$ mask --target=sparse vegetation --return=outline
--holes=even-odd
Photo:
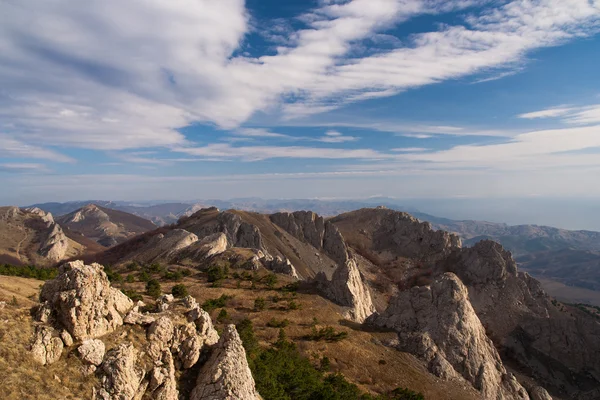
[[[177,271],[174,272],[168,271],[164,273],[162,277],[164,280],[177,281],[181,281],[183,277],[183,275],[181,272]]]
[[[232,299],[234,297],[232,296],[223,294],[218,298],[214,299],[210,299],[206,301],[202,304],[202,308],[206,311],[209,312],[218,308],[222,308],[226,306],[228,300]]]
[[[229,269],[227,266],[223,267],[216,265],[211,265],[207,270],[208,282],[212,282],[215,287],[219,286],[222,281],[228,277]]]
[[[182,298],[187,296],[188,295],[188,291],[186,286],[182,284],[177,284],[172,287],[171,293],[174,297],[178,298]]]
[[[280,320],[275,318],[272,318],[272,319],[268,321],[266,325],[267,327],[278,328],[283,328],[287,327],[290,323],[291,322],[287,319]]]
[[[254,304],[254,310],[257,311],[261,311],[265,309],[266,307],[266,301],[263,297],[259,297],[255,299]]]
[[[146,287],[146,294],[152,297],[156,298],[160,296],[162,292],[161,285],[159,281],[155,279],[152,279],[147,282]]]
[[[133,301],[135,302],[143,300],[143,296],[134,290],[122,289],[122,292],[126,295]]]
[[[267,275],[263,278],[265,285],[269,288],[274,288],[278,281],[278,280],[277,276],[273,273],[271,273]]]
[[[348,337],[348,333],[344,331],[337,332],[334,328],[329,326],[322,328],[318,328],[314,325],[310,334],[305,336],[305,340],[322,341],[335,342],[340,341]]]
[[[292,300],[293,301],[289,301],[288,306],[288,310],[297,310],[301,308],[301,306],[296,302]]]
[[[55,278],[57,275],[57,268],[43,268],[32,266],[18,266],[7,264],[0,264],[0,275],[13,276],[36,279],[41,280],[47,280]]]
[[[222,323],[228,319],[228,313],[226,309],[224,308],[222,308],[219,313],[217,317],[217,321],[218,323]]]
[[[303,357],[293,342],[288,341],[282,328],[274,346],[269,348],[261,348],[254,334],[252,321],[245,319],[237,324],[237,329],[247,353],[248,360],[258,391],[265,400],[290,400],[295,399],[312,400],[424,400],[423,396],[406,389],[397,389],[388,395],[374,396],[364,393],[355,385],[347,381],[342,374],[326,374],[329,359],[322,358],[319,367],[315,367],[307,358]],[[418,397],[406,397],[413,394]]]

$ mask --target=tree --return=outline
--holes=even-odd
[[[254,306],[254,310],[256,311],[260,311],[264,310],[266,306],[266,302],[264,298],[260,297],[259,297],[255,299]]]
[[[152,279],[147,282],[146,287],[146,294],[152,297],[156,298],[160,296],[162,292],[160,283],[155,279]]]
[[[185,297],[188,295],[188,291],[185,285],[181,284],[177,284],[172,287],[171,293],[174,297],[181,298]]]

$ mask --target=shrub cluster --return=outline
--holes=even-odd
[[[281,328],[278,340],[272,348],[261,348],[254,334],[252,321],[245,319],[237,324],[237,329],[247,353],[249,365],[256,383],[257,390],[265,400],[368,400],[424,400],[423,396],[407,389],[399,388],[387,395],[375,396],[363,393],[357,386],[347,381],[342,374],[327,374],[328,360],[321,360],[320,366],[316,367],[300,353],[295,344],[286,339],[285,332]]]
[[[0,264],[0,275],[13,276],[36,279],[41,280],[47,280],[55,278],[57,275],[57,268],[42,268],[34,266],[16,266],[8,264]]]
[[[172,287],[171,293],[174,297],[178,298],[182,298],[188,296],[188,291],[186,286],[182,284],[177,284]]]
[[[310,334],[305,336],[305,340],[320,341],[337,342],[347,338],[348,333],[344,331],[336,332],[334,328],[329,326],[322,328],[318,328],[314,325]]]
[[[202,307],[205,311],[209,312],[218,308],[222,308],[226,306],[228,300],[232,299],[233,297],[234,296],[222,294],[219,298],[206,300],[202,305]]]

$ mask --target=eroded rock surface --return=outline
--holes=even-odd
[[[47,365],[52,364],[60,359],[64,346],[61,338],[57,336],[52,328],[44,326],[36,326],[33,343],[31,347],[32,356],[35,361],[43,365]]]
[[[132,344],[128,343],[123,343],[108,352],[104,361],[101,366],[101,387],[96,393],[96,398],[100,400],[130,400],[143,393],[140,387],[145,374],[143,370],[137,365],[138,353]]]
[[[255,384],[248,365],[242,343],[234,325],[228,325],[220,339],[213,349],[211,356],[198,375],[197,385],[192,392],[189,400],[256,400],[260,398],[255,388]]]
[[[88,339],[83,342],[78,348],[79,355],[83,362],[97,366],[101,364],[105,354],[105,344],[101,340],[95,339]]]
[[[462,377],[482,393],[482,399],[530,399],[526,391],[512,375],[508,374],[492,342],[486,335],[485,330],[469,301],[467,289],[457,276],[451,273],[446,273],[428,286],[414,287],[401,293],[391,301],[390,305],[384,313],[371,317],[369,321],[383,327],[391,328],[398,332],[400,349],[414,354],[422,358],[427,362],[429,370],[439,376],[446,379]]]
[[[45,308],[49,307],[56,316],[57,322],[65,328],[75,340],[81,340],[98,337],[113,331],[123,324],[123,317],[133,306],[133,302],[119,290],[111,287],[102,266],[98,264],[86,265],[81,261],[73,261],[60,266],[58,276],[54,279],[45,283],[41,290],[40,301],[47,302]]]

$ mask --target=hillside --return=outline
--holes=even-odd
[[[89,204],[77,210],[57,218],[58,223],[72,231],[96,242],[103,246],[108,247],[121,243],[134,236],[156,228],[152,222],[132,214],[99,206],[93,204]]]
[[[0,207],[0,263],[19,265],[29,264],[42,265],[51,265],[67,258],[84,256],[101,250],[100,246],[80,236],[62,228],[54,219],[52,215],[39,209],[22,209],[15,207]]]

